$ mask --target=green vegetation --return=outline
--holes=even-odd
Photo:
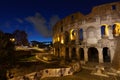
[[[36,61],[37,60],[35,56],[31,56],[29,57],[28,57],[20,59],[20,61]]]
[[[0,72],[1,76],[0,74],[0,80],[7,80],[6,77],[6,72],[13,64],[14,66],[15,61],[14,50],[14,44],[11,40],[10,42],[10,38],[11,36],[4,34],[1,30],[0,33]]]

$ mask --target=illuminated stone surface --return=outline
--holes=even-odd
[[[103,63],[107,62],[111,63],[113,61],[114,55],[114,54],[116,55],[115,51],[117,47],[116,46],[116,37],[119,36],[120,36],[120,2],[113,2],[115,3],[110,3],[97,6],[92,9],[91,13],[85,15],[79,12],[71,14],[67,16],[58,22],[57,22],[53,28],[53,39],[54,55],[58,56],[59,57],[65,58],[66,61],[73,60],[78,60],[88,62],[92,62]],[[81,53],[81,47],[83,51]],[[62,31],[61,29],[62,27]],[[59,41],[58,39],[59,37]],[[117,62],[116,60],[115,62]]]

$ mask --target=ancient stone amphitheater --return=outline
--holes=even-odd
[[[63,19],[57,22],[53,28],[53,41],[54,55],[55,55],[66,60],[66,61],[75,60],[83,61],[88,62],[107,63],[105,62],[111,63],[114,59],[115,52],[116,46],[116,39],[120,34],[120,2],[115,2],[113,3],[109,3],[101,5],[94,7],[88,15],[85,15],[79,12],[75,13],[72,14],[67,16]]]

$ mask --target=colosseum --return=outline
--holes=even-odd
[[[54,55],[56,55],[56,56],[64,59],[67,61],[73,60],[77,60],[87,62],[107,63],[111,63],[113,61],[115,53],[116,45],[116,39],[120,34],[120,1],[118,2],[109,3],[93,7],[93,8],[89,14],[85,15],[79,12],[71,14],[62,19],[55,24],[53,28],[53,41]]]

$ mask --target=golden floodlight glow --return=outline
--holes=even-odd
[[[15,40],[15,38],[10,38],[10,41],[14,42]]]
[[[119,36],[120,34],[120,23],[114,23],[116,24],[115,29],[116,34],[114,35]]]
[[[60,40],[59,36],[57,39],[58,43]]]
[[[74,29],[71,29],[70,32],[70,38],[71,40],[75,40],[76,33],[74,32],[73,34]]]
[[[64,44],[64,40],[62,36],[61,39],[61,44]]]
[[[109,28],[107,24],[103,24],[104,27],[105,25],[105,36],[108,36],[109,34]]]
[[[53,43],[55,43],[55,38],[53,38]]]

